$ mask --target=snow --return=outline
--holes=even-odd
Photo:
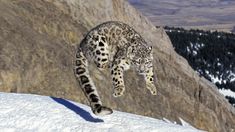
[[[197,51],[193,50],[193,56],[196,56],[197,55]]]
[[[235,81],[235,72],[234,74],[231,70],[230,73],[229,78],[231,78],[230,81],[231,82]]]
[[[187,45],[187,50],[190,54],[190,50],[188,46]]]
[[[183,127],[184,126],[189,127],[194,129],[195,128],[181,118],[179,116],[179,119]],[[165,118],[162,119],[168,123],[172,123],[177,124],[176,122],[172,122],[169,120]]]
[[[191,41],[190,44],[190,45],[186,47],[188,53],[192,53],[194,57],[195,56],[197,55],[199,50],[203,47],[204,47],[204,44],[203,43],[199,44],[201,43],[197,43],[193,44]],[[198,39],[199,39],[199,38],[198,37]]]
[[[192,126],[181,118],[178,119],[181,121],[182,126],[185,126],[193,128]]]
[[[222,82],[226,83],[226,80],[222,80],[224,79],[217,77],[219,76],[215,76],[209,73],[209,71],[205,70],[206,74],[210,77],[211,80],[214,84],[217,83],[221,84]]]
[[[176,123],[178,122],[173,122],[167,119],[168,118],[163,118],[163,122],[164,121],[168,123],[178,124]]]
[[[221,62],[220,64],[218,61],[217,66],[221,66]]]
[[[227,52],[228,55],[232,55],[232,53],[231,52]]]
[[[226,84],[227,82],[227,81],[222,79],[222,78],[217,77],[219,76],[215,76],[211,74],[210,74],[208,70],[205,70],[205,73],[209,76],[211,80],[214,84],[216,83],[223,84],[221,83]],[[219,92],[225,96],[229,96],[235,98],[235,92],[234,92],[229,89],[226,89],[222,88],[224,89],[219,89]],[[227,77],[230,78],[229,82],[231,82],[235,81],[235,74],[231,71],[229,71],[225,72],[231,74]],[[217,60],[219,60],[218,57]],[[217,64],[218,66],[218,63]]]
[[[58,132],[100,132],[133,132],[131,131],[140,132],[173,132],[198,132],[200,131],[190,126],[183,126],[147,117],[116,111],[115,110],[113,114],[101,117],[98,117],[91,113],[90,109],[88,106],[63,99],[45,96],[34,95],[26,94],[0,93],[0,128],[1,132]]]
[[[229,96],[235,98],[235,92],[234,92],[229,89],[219,89],[219,92],[225,96]]]
[[[222,82],[222,81],[226,83],[226,80],[223,80],[218,77],[212,76],[214,75],[209,74],[209,75],[211,78],[211,79],[214,84],[218,82],[220,85]]]
[[[193,48],[194,46],[194,45],[191,41],[190,43],[190,47]]]

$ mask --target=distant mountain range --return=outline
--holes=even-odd
[[[228,99],[231,104],[235,107],[235,34],[230,33],[218,32],[212,32],[200,30],[186,30],[182,28],[164,27],[171,40],[176,52],[185,58],[186,58],[188,62],[192,67],[199,75],[204,77],[213,83],[218,87],[220,92]]]
[[[139,10],[146,16],[157,26],[171,26],[189,28],[203,29],[212,30],[216,30],[229,32],[234,29],[235,23],[235,0],[127,0]]]

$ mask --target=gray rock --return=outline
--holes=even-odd
[[[115,20],[124,22],[135,28],[146,40],[154,49],[154,59],[155,72],[158,78],[158,84],[159,96],[152,96],[145,87],[143,82],[143,78],[137,75],[135,71],[131,70],[125,73],[125,77],[127,89],[124,96],[117,98],[112,97],[112,86],[109,71],[100,71],[93,66],[90,67],[91,73],[104,104],[111,107],[116,110],[124,111],[157,118],[167,118],[173,121],[179,122],[179,117],[196,127],[207,131],[216,132],[234,131],[235,123],[235,110],[218,91],[215,86],[203,78],[200,78],[192,69],[184,59],[175,52],[169,39],[162,27],[156,29],[154,25],[124,0],[61,0],[39,0],[35,1],[25,0],[0,0],[0,91],[8,92],[29,93],[60,97],[84,103],[88,103],[79,86],[75,79],[73,72],[73,62],[76,47],[87,32],[94,26],[109,20]]]

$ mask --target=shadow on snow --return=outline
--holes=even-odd
[[[105,122],[101,119],[100,119],[92,117],[92,115],[90,113],[83,109],[78,106],[77,106],[70,102],[66,100],[61,98],[51,97],[52,99],[58,103],[63,105],[69,109],[73,111],[85,120],[91,122],[96,122],[94,123],[101,122]]]

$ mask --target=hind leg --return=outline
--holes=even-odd
[[[87,60],[79,48],[76,55],[76,61],[74,70],[75,74],[76,77],[79,82],[80,86],[81,86],[82,90],[90,103],[90,105],[94,114],[99,115],[105,115],[110,114],[113,112],[112,109],[108,108],[104,106],[103,106],[98,93],[94,84],[89,74],[88,68],[88,64]]]
[[[99,37],[98,41],[95,42],[96,47],[94,51],[93,50],[93,54],[95,55],[94,61],[98,68],[102,69],[106,69],[110,67],[109,58],[108,46],[105,36],[97,36]]]

